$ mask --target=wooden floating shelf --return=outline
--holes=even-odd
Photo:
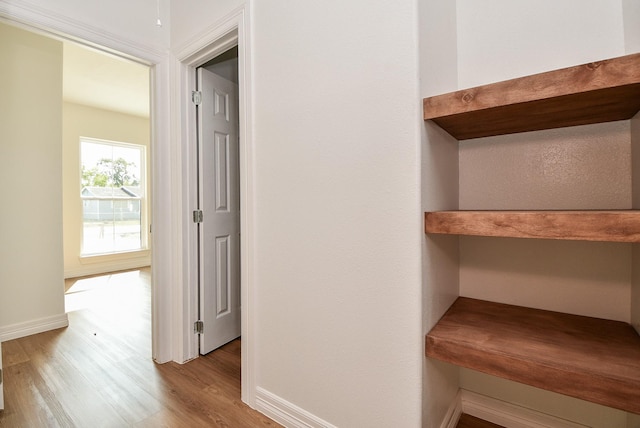
[[[452,306],[426,337],[426,355],[436,359],[536,387],[623,410],[640,414],[640,335],[627,323],[495,303],[460,297]]]
[[[423,99],[424,120],[432,120],[458,140],[546,129],[630,119],[640,110],[640,54],[633,54],[611,59],[518,78]]]
[[[500,237],[575,240],[619,242],[640,242],[640,210],[615,210],[611,211],[442,211],[425,213],[425,233]]]

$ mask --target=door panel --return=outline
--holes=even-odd
[[[200,318],[203,322],[203,332],[200,336],[200,353],[205,354],[240,336],[240,227],[239,166],[237,85],[201,67],[198,71],[199,87],[202,93],[202,102],[198,108],[200,168],[200,205],[203,212],[203,221],[200,225]]]

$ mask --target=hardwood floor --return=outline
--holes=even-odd
[[[151,358],[150,297],[149,269],[67,281],[67,309],[70,323],[69,327],[5,342],[2,346],[4,368],[5,410],[0,412],[0,427],[234,427],[276,427],[280,426],[240,401],[240,340],[236,340],[213,352],[183,365],[173,363],[155,364]]]

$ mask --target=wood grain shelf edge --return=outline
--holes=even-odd
[[[499,237],[574,240],[614,242],[640,242],[640,210],[621,210],[593,211],[438,211],[425,213],[425,233]]]
[[[425,98],[423,102],[423,116],[425,120],[432,120],[458,140],[530,131],[630,119],[640,110],[640,54],[633,54],[537,74]]]
[[[425,346],[426,356],[521,383],[634,413],[640,414],[640,335],[627,323],[528,308],[460,297],[452,306],[426,337]]]

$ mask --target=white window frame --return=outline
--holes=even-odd
[[[79,171],[78,182],[80,186],[80,191],[79,195],[81,211],[80,218],[80,258],[89,258],[119,254],[132,253],[149,250],[149,239],[148,232],[149,228],[148,217],[148,196],[147,155],[147,146],[140,144],[80,136],[79,141]],[[101,144],[118,147],[133,148],[140,150],[141,163],[140,168],[140,185],[142,196],[138,198],[133,197],[124,199],[129,201],[134,200],[140,200],[140,248],[126,250],[97,253],[84,253],[84,201],[91,200],[111,200],[113,204],[114,198],[83,197],[81,193],[82,189],[82,167],[83,163],[82,150],[82,142]]]

